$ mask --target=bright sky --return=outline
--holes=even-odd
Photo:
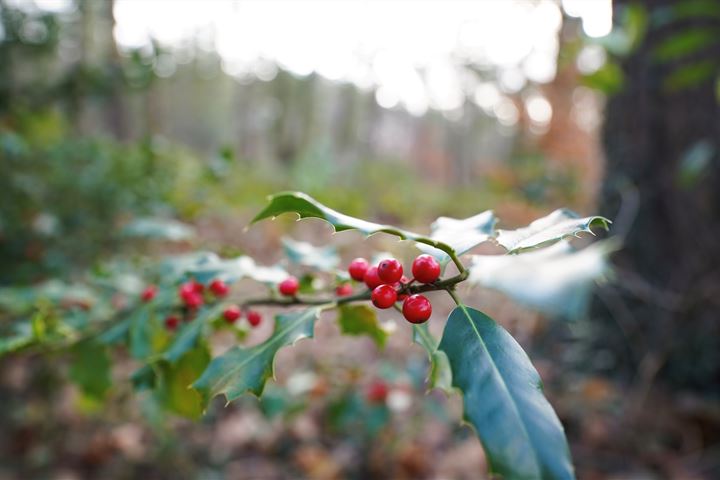
[[[328,79],[352,82],[363,88],[375,88],[377,103],[388,108],[401,105],[413,114],[421,115],[429,108],[451,111],[461,106],[465,96],[471,96],[482,108],[509,113],[507,104],[502,105],[503,94],[520,90],[528,80],[540,83],[550,82],[555,76],[558,45],[557,35],[562,21],[561,6],[569,16],[581,17],[585,34],[596,37],[609,33],[611,26],[611,0],[542,0],[538,2],[502,0],[460,1],[443,0],[403,1],[197,0],[115,0],[116,39],[123,48],[141,47],[154,38],[165,46],[176,47],[194,37],[208,50],[216,50],[222,58],[225,71],[240,78],[251,77],[268,80],[274,77],[277,64],[299,75],[315,72]],[[460,66],[468,62],[482,69],[499,69],[499,82],[484,82]],[[62,9],[69,0],[34,0],[41,8]],[[538,112],[546,108],[536,101]],[[22,4],[33,0],[16,0]]]

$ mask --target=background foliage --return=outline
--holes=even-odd
[[[372,321],[363,309],[340,312],[339,322],[319,320],[312,340],[278,352],[276,381],[268,382],[261,400],[244,396],[228,407],[216,400],[201,417],[201,398],[183,390],[219,354],[236,344],[257,345],[270,334],[271,326],[229,328],[211,312],[172,335],[150,308],[137,308],[139,291],[151,280],[166,289],[182,279],[184,269],[162,260],[213,251],[225,259],[251,254],[265,276],[288,270],[303,275],[303,288],[329,285],[310,267],[339,268],[356,255],[411,258],[406,245],[378,237],[333,236],[314,220],[297,224],[287,217],[244,230],[272,192],[298,189],[343,213],[428,234],[436,217],[462,219],[493,208],[501,230],[512,230],[563,207],[613,218],[613,238],[589,246],[579,239],[511,257],[486,244],[472,251],[467,301],[497,320],[529,354],[566,431],[578,478],[716,478],[719,328],[716,319],[718,142],[718,1],[614,2],[614,30],[602,39],[588,38],[564,1],[555,78],[545,84],[527,80],[517,92],[504,91],[504,70],[455,58],[467,78],[497,86],[505,107],[517,113],[511,125],[467,91],[460,114],[432,109],[420,116],[377,104],[374,92],[312,74],[301,76],[274,64],[275,76],[237,78],[224,72],[222,58],[198,37],[173,48],[154,40],[140,49],[116,44],[112,2],[75,1],[65,10],[39,8],[32,2],[0,1],[0,263],[0,398],[0,476],[10,478],[224,477],[333,478],[475,478],[487,468],[485,456],[471,429],[461,425],[462,401],[436,390],[426,395],[427,381],[444,389],[450,382],[430,333],[437,337],[453,305],[432,297],[437,316],[429,328],[406,328],[390,313]],[[528,113],[529,101],[540,95],[552,105],[552,121],[540,127]],[[66,350],[86,327],[107,326],[102,343],[81,342]],[[264,291],[246,278],[238,288],[245,297]],[[214,331],[212,342],[199,341],[196,328],[202,324]],[[384,402],[373,396],[379,382],[389,389]],[[330,245],[332,249],[309,254],[303,245]],[[480,218],[473,234],[484,235]],[[116,348],[127,335],[129,349]]]

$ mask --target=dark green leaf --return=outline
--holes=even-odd
[[[0,338],[0,355],[16,351],[33,344],[34,340],[34,337],[30,321],[14,322],[11,332],[7,335]]]
[[[191,384],[200,376],[210,362],[210,352],[205,344],[200,344],[192,350],[188,351],[174,364],[161,360],[157,365],[158,378],[156,394],[162,405],[169,410],[186,417],[194,419],[198,418],[203,414],[204,406],[201,394],[191,388]]]
[[[72,381],[77,384],[81,391],[86,395],[95,399],[102,399],[105,395],[111,385],[111,362],[106,348],[104,345],[90,341],[84,341],[75,345],[71,351],[72,359],[69,369],[69,376]]]
[[[583,232],[592,233],[591,226],[598,226],[608,229],[611,222],[607,219],[599,216],[582,217],[567,209],[558,209],[547,216],[534,221],[529,226],[515,230],[498,230],[497,237],[497,242],[511,253],[516,253],[549,245],[566,238],[576,236]]]
[[[218,316],[225,306],[221,304],[211,308],[205,308],[199,312],[196,318],[190,322],[183,325],[175,337],[167,350],[163,353],[162,358],[171,363],[175,363],[188,351],[194,348],[202,337],[203,329],[208,320]]]
[[[274,375],[274,359],[276,354],[282,347],[290,345],[303,338],[312,338],[314,333],[314,325],[323,307],[315,307],[307,310],[282,314],[275,316],[275,327],[272,336],[263,343],[249,348],[233,347],[222,355],[214,359],[203,374],[193,385],[201,394],[205,402],[217,395],[224,394],[228,402],[235,400],[247,391],[259,396],[262,394],[266,381]]]
[[[577,252],[567,241],[562,241],[550,247],[526,253],[522,255],[473,255],[468,281],[473,284],[477,284],[500,291],[519,303],[548,315],[574,319],[586,313],[593,286],[609,271],[608,255],[618,248],[617,242],[610,240],[595,243]]]
[[[142,359],[150,356],[153,352],[153,336],[154,330],[149,309],[146,307],[141,307],[135,312],[130,321],[129,328],[129,348],[131,355],[135,358]]]
[[[541,380],[526,354],[513,338],[494,321],[481,312],[461,305],[451,312],[439,348],[446,353],[452,370],[453,385],[463,393],[464,417],[476,430],[485,450],[492,471],[508,479],[545,479],[550,480],[573,479],[574,475],[568,447],[562,425],[542,392]]]
[[[393,226],[374,223],[348,216],[331,209],[305,194],[300,192],[285,192],[270,196],[270,204],[253,219],[251,225],[266,218],[274,218],[284,213],[296,213],[301,218],[317,218],[325,220],[332,225],[337,232],[349,230],[356,230],[367,236],[382,232],[396,236],[403,240],[410,240],[435,247],[446,252],[452,251],[451,247],[443,243],[421,235],[400,229]]]
[[[130,317],[118,322],[102,333],[98,337],[98,341],[104,344],[110,345],[119,343],[127,339],[128,333],[134,317]]]
[[[378,320],[374,309],[365,304],[355,305],[343,304],[338,309],[338,320],[342,333],[352,335],[367,335],[371,337],[379,347],[383,348],[389,334],[380,324]]]
[[[431,239],[449,245],[459,255],[466,253],[478,245],[492,238],[495,232],[495,225],[497,220],[493,212],[489,210],[465,219],[456,219],[448,217],[440,217],[431,225]],[[445,252],[426,245],[420,244],[419,249],[436,257],[441,264],[447,264],[451,258]]]
[[[449,394],[452,389],[452,375],[447,357],[445,352],[438,350],[438,342],[432,335],[429,330],[427,323],[413,325],[413,341],[421,346],[427,351],[430,363],[430,372],[428,377],[428,381],[431,388],[440,388]]]
[[[131,381],[135,390],[140,391],[153,389],[156,384],[156,374],[151,365],[144,365],[144,366],[135,371],[131,376]]]

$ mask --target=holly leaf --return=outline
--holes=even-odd
[[[586,312],[592,289],[596,283],[608,273],[610,268],[608,257],[611,252],[617,249],[617,242],[608,240],[595,243],[581,250],[576,250],[565,240],[546,248],[529,252],[522,255],[476,255],[471,257],[469,282],[499,291],[521,304],[548,315],[563,317],[569,319],[577,318]]]
[[[541,380],[526,354],[509,333],[480,311],[461,305],[451,312],[438,349],[447,354],[452,372],[452,384],[462,392],[464,405],[464,419],[475,428],[486,453],[492,472],[509,479],[574,479],[574,474],[564,430],[553,409],[543,394]]]
[[[251,225],[263,219],[274,218],[284,213],[297,213],[300,219],[307,218],[319,218],[331,224],[336,232],[340,232],[348,230],[356,230],[367,236],[382,232],[399,237],[402,240],[410,240],[431,246],[447,253],[453,252],[452,247],[442,242],[389,225],[379,224],[363,220],[340,213],[322,204],[306,194],[299,192],[283,192],[269,197],[270,204],[264,209],[252,220]]]
[[[156,387],[157,375],[151,364],[146,364],[132,373],[131,378],[132,387],[137,391],[150,390]]]
[[[6,336],[0,337],[0,356],[12,352],[20,350],[34,343],[35,339],[30,323],[31,322],[22,322],[13,325],[13,332]]]
[[[183,325],[175,337],[167,350],[163,354],[161,358],[171,363],[175,363],[188,351],[194,348],[202,337],[203,329],[209,319],[218,316],[225,306],[221,304],[211,308],[207,308],[200,311],[195,319],[190,322]]]
[[[107,349],[104,345],[90,341],[78,342],[71,350],[72,359],[69,369],[69,376],[72,381],[76,383],[82,392],[89,397],[96,399],[103,399],[111,384],[111,364]]]
[[[371,337],[380,348],[384,347],[389,334],[380,324],[376,315],[375,310],[366,305],[361,304],[357,305],[342,304],[338,309],[338,320],[342,333],[350,335],[367,335]]]
[[[439,217],[431,226],[431,239],[449,245],[457,255],[461,255],[471,250],[478,245],[489,240],[494,237],[497,219],[492,211],[489,210],[465,219],[458,219],[447,217]],[[419,247],[421,251],[433,255],[443,266],[451,260],[449,255],[441,250],[420,243]]]
[[[214,359],[193,386],[202,396],[205,403],[217,395],[224,394],[229,403],[248,391],[258,396],[262,394],[266,381],[274,375],[274,357],[282,347],[290,345],[303,338],[312,338],[314,334],[314,325],[323,307],[315,307],[306,310],[280,314],[275,317],[275,327],[272,336],[263,343],[249,348],[233,347],[222,355]]]
[[[184,353],[175,364],[161,360],[157,365],[156,390],[157,398],[164,407],[173,412],[192,419],[197,419],[202,415],[204,407],[203,399],[200,393],[190,388],[191,383],[199,377],[209,364],[211,356],[206,344],[200,344],[196,347]]]
[[[171,256],[166,257],[162,260],[157,268],[157,272],[159,277],[173,282],[179,279],[185,275],[187,271],[215,262],[220,261],[220,257],[213,252],[200,251],[191,253]]]
[[[162,240],[173,241],[179,241],[191,239],[195,236],[195,232],[192,227],[176,220],[171,219],[147,217],[135,219],[123,227],[122,234],[128,237]]]
[[[145,358],[152,354],[153,348],[153,343],[152,339],[153,333],[153,327],[149,309],[146,307],[141,307],[135,312],[130,320],[128,327],[129,331],[129,349],[132,356],[139,359]]]
[[[128,333],[133,320],[133,316],[122,320],[116,323],[106,330],[101,333],[98,337],[99,342],[107,345],[111,345],[119,343],[127,339]]]
[[[438,341],[432,335],[427,324],[415,324],[413,327],[413,342],[420,345],[427,351],[430,363],[430,371],[428,379],[430,388],[440,388],[449,394],[452,390],[452,375],[449,362],[445,352],[438,350]]]
[[[526,250],[538,248],[549,245],[566,238],[577,236],[581,233],[586,232],[592,234],[591,227],[598,226],[607,229],[612,222],[604,217],[598,216],[581,217],[569,209],[559,209],[546,216],[536,220],[526,227],[513,230],[498,230],[496,239],[498,244],[507,249],[509,253],[519,253]]]
[[[321,247],[317,247],[309,243],[298,241],[286,237],[282,239],[283,249],[285,254],[291,262],[297,264],[314,268],[323,271],[333,271],[335,267],[339,264],[340,259],[335,248],[331,246]]]
[[[209,257],[193,265],[189,265],[186,269],[186,273],[202,283],[207,283],[214,279],[219,279],[229,283],[233,283],[244,278],[250,278],[259,282],[274,285],[280,282],[286,278],[288,274],[282,267],[278,266],[265,267],[257,264],[251,257],[245,256],[240,256],[232,259],[222,259],[218,257]]]

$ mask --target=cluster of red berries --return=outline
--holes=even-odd
[[[193,280],[181,284],[178,288],[178,295],[186,308],[191,311],[200,308],[205,302],[205,286],[201,283]],[[230,290],[229,286],[222,280],[216,279],[209,284],[208,288],[212,295],[218,299],[226,296]],[[243,312],[239,306],[235,305],[229,305],[223,312],[223,317],[228,323],[233,324],[242,317]],[[141,295],[142,302],[150,302],[156,297],[158,289],[155,285],[150,285],[144,289]],[[249,309],[246,314],[248,322],[252,327],[256,327],[261,323],[262,317],[260,313]],[[165,318],[165,325],[168,330],[176,330],[180,323],[180,318],[175,315],[170,315]]]
[[[403,266],[397,259],[384,259],[376,266],[371,266],[367,260],[362,258],[356,258],[349,265],[348,272],[354,280],[363,281],[372,292],[371,297],[372,302],[377,308],[384,309],[391,308],[398,300],[403,302],[402,312],[405,318],[412,323],[423,323],[430,318],[432,311],[431,302],[424,296],[419,294],[407,295],[399,293],[415,280],[421,283],[433,283],[439,278],[441,271],[440,265],[432,256],[423,254],[414,259],[412,266],[413,281],[403,275]]]
[[[431,303],[425,296],[418,294],[409,295],[405,293],[407,287],[415,281],[426,284],[435,282],[440,276],[441,268],[438,262],[432,256],[423,254],[415,258],[412,265],[412,280],[404,276],[402,263],[395,259],[385,259],[376,266],[371,266],[364,258],[356,258],[350,264],[348,270],[352,279],[364,282],[371,291],[371,301],[377,308],[384,309],[391,308],[398,300],[403,302],[402,311],[405,318],[412,323],[423,323],[430,318],[432,311]],[[194,280],[180,284],[178,294],[185,308],[191,312],[201,307],[208,298],[205,285]],[[224,308],[223,317],[230,324],[237,322],[245,313],[249,324],[254,327],[258,326],[262,319],[260,313],[252,310],[245,312],[239,306],[234,304]],[[295,276],[289,276],[278,284],[278,290],[281,295],[289,297],[296,297],[301,283]],[[220,279],[214,279],[207,288],[214,299],[224,298],[229,292],[231,288]],[[141,294],[142,302],[150,302],[157,296],[158,288],[154,285],[148,285]],[[352,284],[344,283],[336,287],[337,297],[353,295]],[[180,318],[174,314],[165,318],[165,326],[170,330],[178,329]]]
[[[231,305],[223,311],[223,317],[228,323],[233,324],[243,316],[243,310],[239,306],[235,305]],[[257,327],[261,323],[262,317],[260,313],[254,310],[247,310],[246,315],[247,320],[251,327]]]

